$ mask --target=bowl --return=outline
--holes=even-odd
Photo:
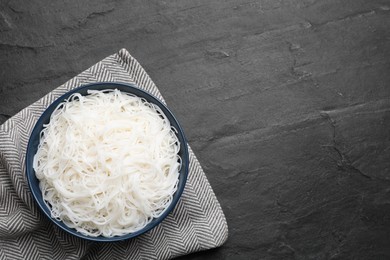
[[[186,139],[181,126],[171,111],[157,98],[133,84],[105,82],[99,82],[86,85],[79,87],[68,92],[57,99],[45,110],[38,120],[33,129],[28,143],[26,155],[26,173],[29,187],[36,202],[45,215],[56,225],[68,233],[80,238],[92,241],[109,242],[124,240],[136,237],[150,230],[162,222],[165,217],[172,211],[180,198],[185,186],[188,174],[189,160],[188,149]],[[122,236],[106,237],[101,236],[95,237],[85,235],[67,226],[61,221],[51,217],[50,210],[44,201],[39,186],[39,181],[36,177],[33,167],[33,158],[37,151],[40,140],[40,133],[43,128],[44,124],[48,124],[52,113],[58,105],[74,93],[79,93],[86,96],[88,90],[105,90],[107,89],[117,89],[123,92],[130,93],[145,99],[149,102],[159,106],[169,120],[171,124],[177,131],[177,136],[180,143],[180,150],[179,155],[182,160],[182,166],[180,170],[178,186],[171,203],[159,218],[155,218],[142,229]]]

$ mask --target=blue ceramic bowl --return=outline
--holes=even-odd
[[[38,120],[31,134],[27,148],[26,159],[26,173],[29,186],[35,200],[46,216],[55,224],[67,232],[78,237],[92,241],[109,242],[118,241],[132,238],[140,235],[150,230],[159,224],[173,209],[177,203],[184,189],[188,175],[189,159],[187,143],[182,129],[175,117],[169,109],[155,97],[131,84],[104,82],[99,83],[94,83],[82,86],[66,93],[56,100],[46,109]],[[33,167],[33,158],[37,151],[40,138],[40,133],[43,128],[43,125],[49,123],[50,117],[52,113],[58,105],[74,93],[79,93],[86,96],[88,90],[104,90],[106,89],[117,89],[121,91],[131,93],[137,96],[145,99],[149,102],[158,105],[169,119],[172,126],[176,128],[177,132],[177,136],[180,142],[180,150],[179,154],[182,160],[182,166],[180,171],[178,188],[173,197],[172,202],[161,216],[152,220],[149,224],[139,231],[121,236],[117,236],[109,238],[101,236],[97,237],[87,236],[76,231],[75,229],[67,227],[64,223],[51,217],[50,210],[45,203],[42,197],[41,191],[39,187],[39,181],[36,177]]]

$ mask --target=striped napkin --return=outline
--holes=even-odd
[[[112,243],[102,243],[86,241],[68,234],[49,221],[40,211],[34,201],[29,189],[25,174],[25,153],[29,136],[35,123],[45,108],[61,95],[70,90],[84,84],[103,81],[133,83],[165,102],[156,86],[141,66],[126,50],[122,49],[117,53],[106,58],[54,90],[33,104],[24,109],[0,126],[0,259],[149,259],[168,259],[198,251],[218,247],[226,241],[228,234],[226,219],[213,191],[193,151],[189,147],[190,157],[190,169],[186,187],[181,198],[172,213],[159,225],[144,235],[130,240]]]

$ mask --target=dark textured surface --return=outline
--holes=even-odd
[[[390,53],[390,1],[381,0],[365,1],[361,0],[233,1],[88,1],[63,3],[48,0],[36,1],[11,0],[0,2],[0,123],[91,65],[124,47],[145,67],[184,127],[189,142],[201,162],[227,217],[230,233],[227,243],[221,248],[195,254],[181,259],[390,259]]]

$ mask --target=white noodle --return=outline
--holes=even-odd
[[[140,230],[154,218],[159,217],[171,202],[177,187],[181,161],[178,154],[180,147],[179,141],[169,121],[159,107],[140,98],[117,90],[107,90],[103,91],[90,91],[88,96],[73,94],[67,101],[58,106],[51,116],[49,124],[42,130],[39,147],[34,159],[33,167],[40,182],[40,187],[45,201],[51,210],[52,217],[56,218],[85,235],[110,237],[119,236]]]

